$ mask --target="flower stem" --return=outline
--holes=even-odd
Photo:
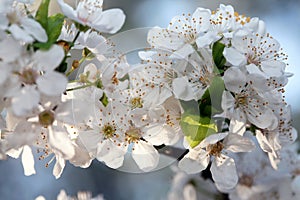
[[[86,88],[94,85],[92,84],[85,84],[87,85],[80,86],[73,88],[71,88],[66,90],[68,93],[68,91],[72,91],[85,88]]]

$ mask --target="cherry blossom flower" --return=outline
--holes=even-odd
[[[61,190],[57,197],[57,200],[71,200],[75,199],[80,200],[104,200],[104,199],[103,195],[99,194],[97,196],[93,197],[92,198],[92,193],[88,191],[80,191],[78,192],[76,197],[70,196],[64,191],[66,190]],[[35,200],[46,200],[44,196],[41,195],[37,197],[36,196]]]
[[[55,45],[48,51],[43,51],[39,50],[32,55],[25,55],[17,59],[17,63],[14,67],[10,68],[10,73],[9,77],[12,86],[9,92],[6,93],[5,96],[11,98],[12,108],[15,114],[19,116],[25,115],[29,113],[33,109],[37,107],[42,95],[49,96],[57,96],[61,95],[64,91],[67,84],[67,80],[65,76],[53,70],[60,64],[60,63],[64,57],[64,52],[61,47]]]
[[[268,77],[280,76],[284,74],[286,64],[284,62],[287,58],[280,48],[280,44],[271,36],[269,34],[263,35],[253,33],[243,36],[239,36],[237,35],[233,37],[231,42],[232,46],[224,49],[224,56],[228,62],[235,66],[246,66],[247,71],[250,73],[255,73],[262,74]]]
[[[236,134],[225,132],[211,135],[205,138],[199,145],[194,148],[189,150],[189,153],[185,155],[183,159],[179,163],[179,167],[188,173],[198,173],[207,168],[211,157],[213,158],[212,163],[210,170],[212,174],[212,177],[216,185],[219,190],[231,189],[234,188],[238,181],[238,177],[236,169],[235,161],[230,156],[229,152],[246,152],[250,151],[255,148],[255,147],[251,140]]]
[[[124,156],[126,152],[122,147],[125,136],[125,123],[127,111],[126,110],[122,110],[122,106],[113,106],[109,105],[105,107],[100,103],[97,110],[95,110],[96,117],[91,127],[86,130],[79,132],[79,138],[82,143],[90,154],[95,158],[103,162],[108,166],[112,168],[118,168],[123,165]]]
[[[212,200],[218,198],[218,195],[220,195],[212,181],[208,179],[204,180],[205,179],[200,176],[195,174],[186,174],[186,173],[175,168],[175,169],[171,168],[175,173],[175,174],[172,181],[171,188],[169,191],[168,195],[168,199],[171,200],[192,200],[203,199]]]
[[[20,40],[26,43],[31,43],[36,40],[40,42],[45,42],[49,39],[46,32],[40,24],[35,20],[27,16],[26,16],[13,6],[13,1],[8,0],[4,0],[1,9],[3,9],[4,10],[0,12],[0,30],[4,30],[9,31],[16,40]]]
[[[267,156],[261,149],[257,148],[255,150],[249,153],[244,153],[237,155],[236,160],[239,178],[239,181],[237,185],[233,190],[226,191],[224,192],[229,192],[230,199],[258,199],[262,198],[271,199],[275,197],[278,199],[295,199],[295,194],[292,190],[291,184],[293,179],[293,173],[297,171],[296,169],[299,168],[299,160],[295,154],[295,151],[288,149],[284,150],[283,155],[284,153],[283,159],[276,171],[273,167],[272,167]],[[251,137],[255,141],[256,141],[254,137],[247,133],[247,137]],[[249,160],[254,161],[249,163]]]
[[[245,130],[245,126],[248,121],[258,127],[263,129],[267,128],[271,130],[276,128],[278,124],[278,119],[271,109],[268,104],[269,104],[267,96],[262,96],[262,91],[258,91],[253,88],[251,83],[256,82],[253,80],[251,80],[252,76],[248,76],[243,73],[239,68],[233,67],[227,70],[224,75],[224,80],[225,86],[228,91],[223,91],[222,103],[222,107],[226,116],[231,120],[230,124],[233,131],[234,132],[238,131],[241,135]],[[267,88],[261,88],[262,90]]]
[[[80,0],[77,5],[76,10],[67,4],[62,0],[57,0],[58,3],[62,11],[66,16],[75,21],[88,26],[95,29],[100,32],[109,33],[113,34],[117,32],[123,25],[125,20],[125,16],[122,10],[115,8],[116,9],[111,9],[104,11],[102,10],[103,6],[103,0]]]
[[[176,51],[171,55],[175,58],[176,57],[181,58],[185,58],[189,55],[195,51],[193,45],[201,46],[201,44],[198,40],[199,36],[204,33],[208,29],[211,13],[209,9],[198,8],[193,14],[189,14],[181,16],[177,16],[172,19],[169,25],[166,29],[155,27],[149,31],[148,36],[148,41],[150,45],[158,49],[168,50],[171,51]]]

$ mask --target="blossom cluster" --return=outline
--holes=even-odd
[[[5,159],[7,155],[16,158],[21,157],[25,175],[35,174],[33,150],[36,150],[40,160],[46,160],[46,167],[54,160],[53,174],[57,178],[61,177],[66,161],[76,166],[86,168],[95,159],[114,169],[122,167],[128,155],[132,156],[134,164],[144,173],[158,168],[160,156],[159,149],[165,146],[175,146],[187,150],[178,163],[179,168],[189,173],[200,173],[209,166],[213,182],[210,183],[213,193],[229,193],[232,199],[242,199],[241,195],[245,185],[249,188],[249,199],[255,199],[257,195],[272,195],[274,180],[282,175],[291,183],[296,180],[300,167],[296,152],[289,149],[297,137],[297,131],[292,127],[291,109],[284,99],[284,88],[292,74],[285,71],[287,64],[287,56],[281,48],[279,43],[267,32],[264,22],[257,18],[250,18],[235,12],[232,6],[222,5],[215,11],[198,7],[193,14],[185,14],[173,17],[167,28],[155,27],[149,30],[147,40],[150,47],[138,52],[139,60],[136,64],[129,64],[124,53],[118,51],[118,46],[103,35],[116,33],[124,24],[125,16],[122,10],[116,8],[103,11],[103,0],[79,0],[75,9],[61,0],[57,0],[63,14],[48,15],[49,0],[43,0],[36,12],[30,10],[30,4],[34,1],[23,1],[3,0],[0,7],[0,128],[1,132],[0,151],[0,159]],[[267,174],[271,181],[267,182],[256,180],[257,173]],[[185,191],[184,195],[194,191],[190,185],[180,189]],[[290,166],[284,168],[281,162],[289,159]],[[268,160],[257,160],[267,155]],[[256,166],[249,169],[249,162]]]

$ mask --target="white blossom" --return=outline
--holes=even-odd
[[[104,11],[102,9],[103,5],[103,0],[80,0],[77,5],[75,11],[71,6],[67,4],[62,0],[57,0],[58,3],[63,13],[69,18],[84,25],[90,26],[98,31],[106,33],[110,33],[112,34],[117,32],[123,25],[125,20],[125,16],[122,10],[115,8],[116,9],[111,9]]]

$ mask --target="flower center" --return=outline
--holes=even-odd
[[[20,79],[23,83],[31,85],[36,83],[36,80],[39,74],[34,70],[32,69],[25,69],[20,75]]]
[[[246,106],[248,102],[247,97],[247,95],[238,94],[238,96],[237,94],[235,98],[236,100],[236,105],[235,106],[236,108],[240,106],[239,105],[245,106],[245,104]]]
[[[137,142],[139,141],[141,137],[141,133],[140,129],[139,129],[135,127],[132,126],[126,131],[125,136],[125,142],[126,140],[129,144],[133,142]]]
[[[136,98],[132,98],[130,101],[130,102],[132,109],[137,108],[142,108],[143,106],[143,100],[139,97],[134,97]]]
[[[250,64],[254,64],[258,66],[259,64],[260,66],[260,63],[257,59],[256,55],[248,55],[247,58],[247,63]]]
[[[239,180],[239,182],[240,184],[245,186],[250,187],[253,185],[253,177],[248,175],[242,175]]]
[[[55,119],[54,114],[54,112],[49,110],[46,110],[42,112],[38,115],[39,121],[39,123],[43,126],[48,127],[46,126],[52,125]]]
[[[102,130],[103,134],[106,139],[113,137],[115,132],[116,132],[116,131],[115,127],[109,124],[107,124],[103,126]]]
[[[209,151],[209,155],[216,156],[220,156],[221,152],[224,147],[225,146],[221,143],[223,142],[216,142],[218,143],[208,145],[207,148],[208,153]]]
[[[7,13],[7,18],[10,24],[15,24],[20,25],[20,19],[16,11],[12,11],[14,12]]]
[[[196,42],[197,36],[196,38],[196,34],[192,33],[188,33],[190,34],[185,34],[186,42],[192,45]]]

